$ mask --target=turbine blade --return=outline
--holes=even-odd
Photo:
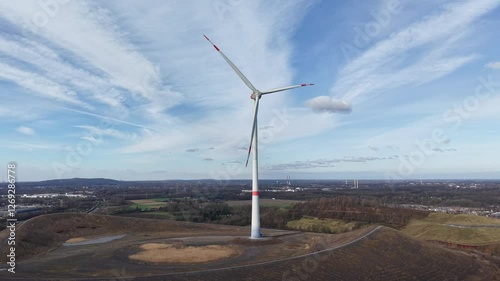
[[[263,96],[265,94],[268,94],[283,91],[296,88],[307,86],[312,86],[315,84],[299,84],[301,85],[296,85],[284,87],[271,89],[266,91],[262,92]]]
[[[258,107],[260,98],[256,97],[256,99],[254,105],[254,114],[252,130],[249,148],[245,167],[249,166],[248,165],[250,155],[253,142],[253,139],[255,134],[257,123],[257,119]]]
[[[241,79],[253,92],[257,92],[258,91],[251,83],[236,66],[231,62],[217,46],[205,35],[203,35],[214,47],[224,59],[231,67]]]

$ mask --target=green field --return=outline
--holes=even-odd
[[[438,213],[431,213],[427,218],[410,222],[402,231],[407,234],[423,240],[433,240],[449,242],[467,245],[484,245],[500,243],[500,228],[492,228],[478,227],[474,228],[458,227],[456,226],[500,226],[500,220],[478,216],[461,214],[457,215]]]
[[[175,216],[168,212],[143,212],[139,213],[134,213],[134,217],[154,218],[164,219],[171,220],[175,220]]]
[[[167,205],[166,198],[153,198],[149,199],[143,199],[131,200],[132,204],[127,208],[132,209],[136,209],[138,208],[143,211],[148,210],[154,209],[158,209],[159,207],[163,207]]]
[[[500,225],[500,219],[491,218],[480,216],[471,215],[463,214],[457,214],[435,213],[430,213],[428,217],[426,217],[423,221],[431,223],[449,224],[466,225]]]
[[[299,220],[289,221],[286,226],[292,229],[302,231],[318,232],[331,233],[342,233],[354,230],[359,228],[360,224],[356,222],[345,222],[341,220],[329,219],[321,219],[313,217],[304,217]]]

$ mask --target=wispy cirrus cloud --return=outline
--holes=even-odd
[[[44,97],[49,99],[86,108],[93,108],[86,103],[79,100],[75,92],[44,77],[32,72],[25,71],[13,66],[0,62],[0,80],[6,80],[14,83],[26,89],[30,90],[30,92],[38,96]]]
[[[129,133],[125,132],[112,128],[100,128],[95,126],[87,125],[78,125],[74,127],[84,129],[93,136],[98,136],[102,137],[107,136],[122,140],[126,140],[131,141],[135,140],[138,137],[136,133]]]
[[[124,124],[144,129],[145,133],[151,130],[156,131],[157,129],[141,125],[136,123],[128,122],[128,121],[99,114],[94,113],[87,111],[80,110],[62,107],[60,107],[60,109],[80,114],[85,115],[91,116],[99,119],[112,121],[113,122]]]
[[[107,9],[98,3],[89,1],[81,2],[56,2],[52,5],[37,1],[1,3],[0,16],[12,24],[23,29],[23,33],[18,35],[0,33],[0,52],[17,62],[16,67],[23,66],[23,71],[50,82],[53,88],[71,89],[75,100],[83,101],[78,106],[99,103],[108,106],[108,111],[121,113],[124,120],[123,114],[134,113],[122,105],[127,100],[139,107],[133,112],[142,117],[141,122],[160,119],[168,120],[168,115],[164,112],[182,99],[182,95],[165,85],[160,69],[149,57],[130,40],[134,38],[118,25],[118,19]],[[40,92],[48,92],[40,85],[32,85],[29,89]],[[46,22],[37,24],[36,15],[46,16]],[[13,77],[4,77],[8,80],[13,80]],[[86,109],[94,109],[88,105]]]
[[[88,95],[81,95],[93,101],[97,101],[115,108],[121,108],[124,97],[115,87],[119,86],[113,84],[110,80],[97,76],[86,70],[79,68],[64,60],[52,49],[40,43],[18,36],[0,33],[0,52],[4,55],[30,66],[32,72],[34,67],[39,74],[44,76],[58,84],[73,88]]]
[[[62,143],[69,149],[86,142],[97,143],[106,135],[106,145],[93,146],[93,152],[85,157],[85,165],[102,165],[102,155],[114,155],[105,159],[117,172],[108,176],[151,177],[144,170],[169,170],[167,177],[183,178],[196,176],[205,177],[225,163],[244,161],[248,147],[253,105],[248,89],[202,35],[206,33],[260,90],[304,82],[317,82],[317,86],[288,93],[264,96],[259,111],[259,138],[263,165],[285,163],[273,170],[267,169],[263,176],[282,173],[285,169],[315,171],[348,170],[361,163],[367,170],[376,171],[390,161],[369,157],[392,157],[399,152],[404,156],[408,140],[424,133],[437,122],[426,120],[410,128],[383,134],[429,114],[436,114],[437,105],[428,103],[423,94],[431,92],[445,104],[453,96],[459,100],[464,91],[439,91],[465,78],[448,75],[465,66],[478,66],[470,62],[486,59],[492,62],[499,61],[493,52],[483,52],[483,47],[477,35],[490,32],[488,19],[482,16],[498,5],[493,1],[452,0],[437,8],[446,1],[428,1],[414,10],[406,9],[362,50],[357,58],[344,65],[311,51],[311,45],[332,49],[338,47],[337,38],[344,38],[346,27],[323,30],[325,26],[344,27],[357,20],[373,21],[372,13],[361,14],[358,7],[334,1],[238,1],[226,7],[221,18],[212,1],[192,3],[181,0],[164,1],[152,0],[146,4],[136,1],[0,1],[0,82],[4,104],[0,110],[0,116],[9,118],[8,131],[15,132],[16,142],[29,144],[34,138],[14,131],[21,126],[36,128],[38,145],[9,147],[21,150],[31,149],[30,156],[49,168],[51,161],[65,161],[64,156],[46,153],[51,143]],[[396,97],[396,90],[375,101],[391,108],[386,111],[363,101],[392,89],[414,89],[412,93],[423,97],[419,104],[412,103],[413,112],[409,113],[403,103],[409,103],[404,93]],[[498,116],[498,102],[492,99],[476,115]],[[34,15],[46,14],[48,20],[45,25],[24,29]],[[326,11],[331,16],[340,7],[347,17],[324,17]],[[91,169],[82,168],[70,175],[93,175]],[[388,1],[380,0],[362,7],[380,7]],[[315,113],[349,113],[352,104],[361,108],[348,115]],[[48,11],[45,3],[59,3],[57,10]],[[436,78],[445,84],[441,89],[433,88]],[[465,150],[453,138],[458,155]],[[313,97],[319,92],[327,92],[331,88],[330,96]],[[385,147],[389,143],[399,146],[399,151]],[[434,91],[417,91],[422,84]],[[323,40],[329,32],[335,40]],[[455,153],[436,153],[444,158]],[[323,77],[318,69],[329,69]],[[143,171],[127,172],[139,166]],[[445,152],[455,148],[438,147]],[[250,174],[249,169],[242,172],[242,177]],[[361,155],[365,157],[346,157],[342,155]],[[369,105],[375,112],[365,111]],[[395,119],[404,114],[413,116]],[[436,9],[427,15],[429,7]],[[339,74],[333,79],[332,70]],[[319,159],[329,154],[330,159]]]
[[[104,4],[89,1],[83,2],[71,1],[57,6],[45,25],[25,30],[23,34],[0,33],[0,52],[25,72],[52,82],[53,88],[71,89],[76,108],[62,107],[71,112],[143,128],[133,143],[116,149],[121,153],[147,153],[169,149],[184,149],[210,142],[221,150],[234,145],[235,139],[248,139],[252,106],[245,86],[203,38],[203,33],[208,33],[257,86],[262,89],[291,84],[292,72],[288,62],[292,49],[288,40],[296,24],[305,12],[303,2],[286,3],[241,3],[226,13],[224,20],[213,20],[217,12],[211,3],[197,4],[195,9],[181,1],[173,1],[167,5],[160,1],[145,5],[124,1],[111,1]],[[1,3],[0,16],[21,29],[32,22],[33,15],[46,12],[37,1]],[[262,104],[260,119],[262,124],[270,123],[275,116],[272,109],[288,107],[290,103],[281,95],[271,95]],[[278,140],[302,137],[331,127],[330,121],[318,122],[323,128],[311,128],[304,123],[296,126],[306,128],[280,132],[282,139],[274,132],[273,139]],[[252,14],[266,14],[257,24]],[[32,89],[47,93],[54,93],[37,85]],[[79,137],[94,142],[94,138],[87,136]],[[88,104],[93,105],[85,110],[78,108]],[[195,12],[196,16],[189,19],[185,16]],[[232,20],[236,24],[226,25],[226,20]],[[246,40],[245,48],[241,47],[241,39]],[[226,136],[225,131],[232,131],[232,136]],[[199,26],[206,26],[202,33]],[[164,36],[167,28],[169,36]],[[115,132],[112,136],[121,137]]]
[[[399,87],[407,85],[417,85],[432,81],[454,71],[460,67],[472,61],[476,57],[473,53],[464,55],[457,51],[457,45],[472,29],[473,23],[485,14],[496,8],[500,3],[495,0],[475,1],[467,0],[445,5],[437,12],[396,32],[388,38],[380,41],[343,67],[339,72],[339,77],[331,89],[332,96],[352,101]],[[422,55],[416,55],[420,50],[425,50]],[[406,59],[411,52],[412,61]]]
[[[143,79],[150,79],[152,86],[156,82],[160,81],[159,74],[154,64],[138,51],[136,47],[128,42],[124,33],[119,30],[115,20],[111,16],[108,10],[104,9],[95,3],[87,1],[72,1],[57,6],[61,8],[49,19],[45,25],[38,27],[37,35],[41,36],[59,48],[68,51],[84,60],[91,65],[106,74],[113,83],[121,86],[147,99],[152,99],[156,94],[156,88],[143,87]],[[1,15],[19,26],[31,21],[35,14],[44,10],[41,5],[36,1],[10,2],[2,10]]]
[[[394,159],[394,156],[383,157],[373,156],[364,156],[356,157],[352,156],[352,157],[337,158],[331,159],[320,159],[305,161],[296,161],[292,163],[288,163],[272,165],[264,167],[264,169],[269,170],[298,170],[320,168],[327,168],[334,167],[340,163],[347,163],[351,162],[358,163],[362,163],[375,161],[388,160]]]

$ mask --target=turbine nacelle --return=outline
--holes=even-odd
[[[257,99],[255,98],[258,97],[260,99],[262,95],[262,93],[260,92],[253,92],[250,96],[251,99],[253,100]]]

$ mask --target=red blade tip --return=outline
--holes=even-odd
[[[210,40],[207,36],[203,34],[203,35],[214,47],[217,51],[220,51],[218,47],[210,41]]]

